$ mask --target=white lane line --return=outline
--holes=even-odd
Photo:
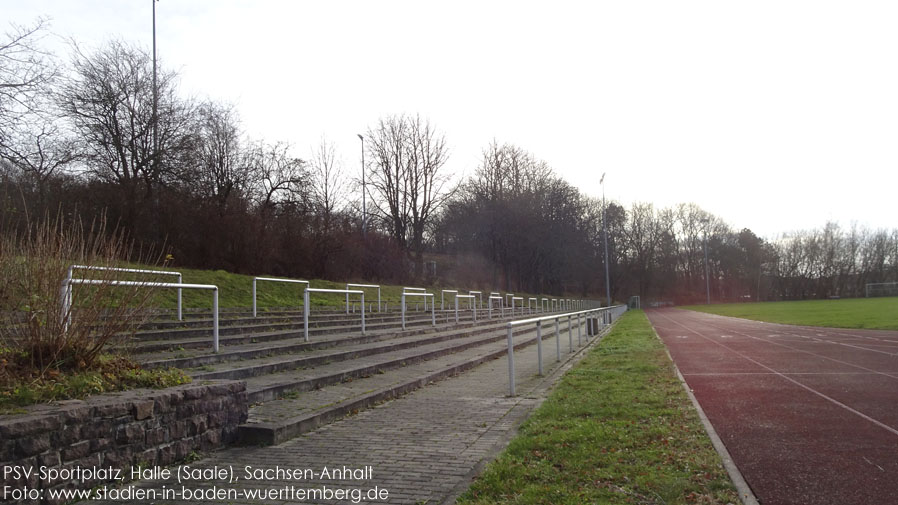
[[[674,323],[714,344],[724,348],[748,361],[749,361],[798,386],[850,412],[875,425],[880,427],[893,434],[898,436],[898,430],[859,411],[831,397],[793,379],[729,347],[694,330],[663,314],[658,314]]]
[[[798,375],[821,376],[866,376],[877,375],[877,372],[794,372],[784,371],[779,373],[786,375]],[[683,373],[684,376],[725,376],[732,375],[736,376],[749,375],[778,375],[777,373],[767,372],[697,372],[693,373]]]
[[[783,343],[770,341],[756,336],[734,331],[735,333],[763,342],[778,346],[798,352],[814,356],[819,358],[824,359],[876,374],[885,376],[894,379],[898,379],[898,374],[882,372],[859,365],[834,358],[806,350],[790,346]],[[706,322],[707,325],[719,330],[720,328]],[[813,337],[806,337],[793,334],[795,336],[806,339],[810,338],[813,339]],[[818,342],[819,343],[827,343],[825,342]]]

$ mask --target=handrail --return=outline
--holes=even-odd
[[[401,295],[401,311],[402,329],[405,330],[406,328],[406,303],[405,301],[407,296],[417,296],[424,297],[425,301],[425,313],[426,311],[426,303],[427,297],[434,297],[434,294],[430,293],[404,292]],[[435,300],[433,300],[431,306],[432,304],[432,326],[436,326],[435,317]]]
[[[507,337],[509,372],[509,396],[515,396],[514,356],[513,329],[516,326],[537,323],[537,343],[538,373],[542,376],[542,350],[541,327],[543,321],[551,320],[555,320],[556,346],[559,361],[560,359],[560,342],[558,330],[558,320],[561,318],[568,318],[568,324],[569,344],[573,353],[573,348],[571,322],[572,316],[577,316],[578,320],[578,342],[580,338],[580,316],[595,312],[605,312],[612,315],[611,310],[627,306],[621,305],[609,307],[603,307],[552,315],[507,322]],[[609,319],[608,324],[612,323]]]
[[[426,293],[426,288],[410,287],[403,287],[403,293],[412,292],[421,292]],[[426,312],[426,307],[427,299],[425,296],[424,303],[424,309]],[[435,299],[434,297],[433,303],[435,303]]]
[[[469,291],[468,294],[471,295],[477,294],[479,299],[480,308],[482,311],[483,307],[483,301],[482,292],[480,291]]]
[[[445,290],[441,290],[441,311],[445,310],[444,309],[444,294],[447,293],[453,293],[458,296],[458,290],[447,290],[443,289]]]
[[[456,325],[459,321],[458,309],[459,310],[458,300],[461,298],[464,299],[470,299],[470,306],[473,311],[473,321],[475,322],[477,321],[476,312],[476,306],[474,302],[475,296],[473,295],[459,295],[457,294],[455,298],[455,315]]]
[[[488,298],[488,309],[489,319],[492,319],[492,305],[493,307],[492,301],[495,300],[499,300],[500,303],[499,308],[501,312],[502,310],[502,303],[504,299],[500,296],[496,295],[497,296],[491,295]],[[504,315],[504,313],[500,312],[500,314]]]
[[[97,285],[130,286],[181,289],[200,289],[213,291],[213,304],[212,308],[213,318],[213,352],[219,353],[219,316],[218,297],[219,291],[217,285],[195,284],[150,282],[134,281],[123,281],[92,279],[74,279],[68,278],[63,281],[61,289],[62,300],[61,321],[64,327],[68,330],[68,321],[72,304],[72,291],[71,286],[75,284],[82,285]]]
[[[304,316],[303,320],[304,328],[304,337],[305,341],[309,341],[309,333],[308,324],[310,312],[309,310],[310,304],[309,292],[323,293],[334,293],[357,294],[361,295],[361,327],[362,335],[365,335],[365,324],[364,291],[359,290],[314,288],[307,287],[304,291]]]
[[[162,275],[172,275],[178,277],[178,284],[183,283],[183,277],[180,272],[172,271],[164,271],[144,269],[140,269],[113,267],[94,266],[74,264],[68,267],[66,279],[73,279],[73,271],[77,269],[82,270],[113,271],[131,273],[151,274]],[[183,320],[182,305],[182,292],[179,288],[177,295],[177,315],[179,321]],[[71,306],[71,293],[65,295],[70,299],[66,302]]]
[[[257,317],[257,281],[273,282],[292,283],[305,284],[308,288],[310,285],[309,281],[303,280],[288,279],[264,277],[254,277],[252,283],[252,299],[253,317]]]
[[[363,288],[376,288],[378,293],[378,312],[382,312],[381,307],[381,285],[363,284],[358,284],[346,283],[346,290],[352,287]],[[349,314],[349,295],[347,292],[346,299],[346,313]]]

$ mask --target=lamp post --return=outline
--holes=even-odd
[[[155,5],[158,0],[152,0],[153,9],[152,10],[153,32],[153,55],[152,98],[153,102],[152,107],[153,137],[153,144],[152,163],[154,167],[158,165],[158,112],[157,70],[156,31],[156,9]]]
[[[361,134],[357,134],[357,135],[361,142],[361,152],[362,174],[363,205],[362,212],[362,228],[363,238],[366,238],[366,225],[367,221],[366,204],[366,191],[365,168],[365,163],[364,156],[365,152],[364,145],[364,136]]]
[[[602,211],[602,219],[604,243],[604,256],[605,270],[606,290],[607,306],[611,307],[610,284],[609,272],[608,243],[607,239],[606,216],[605,214],[606,210],[605,200],[604,181],[605,173],[603,173],[599,183],[602,187],[603,202]]]

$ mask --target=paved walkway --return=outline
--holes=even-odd
[[[189,467],[232,471],[235,478],[210,479],[205,474],[198,483],[186,487],[222,493],[214,500],[185,496],[175,476],[164,481],[142,482],[137,485],[158,491],[156,503],[346,503],[430,504],[453,503],[458,494],[466,490],[473,476],[506,445],[519,425],[544,398],[563,373],[585,354],[582,350],[574,354],[567,353],[568,336],[562,331],[562,363],[556,363],[554,337],[543,341],[546,377],[537,377],[536,345],[515,353],[517,398],[507,398],[508,378],[507,358],[494,360],[456,377],[429,386],[403,397],[326,426],[278,446],[232,448],[217,452]],[[315,495],[325,488],[334,493],[346,492],[345,497]],[[245,470],[247,466],[262,470],[247,480]],[[355,475],[325,475],[325,468]],[[171,499],[159,499],[163,492],[176,493]],[[598,338],[587,343],[584,336],[584,349],[594,346]],[[252,492],[270,493],[266,497],[250,496]],[[284,475],[285,470],[303,475]],[[578,338],[574,329],[573,335],[575,346]]]

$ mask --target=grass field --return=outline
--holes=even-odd
[[[674,370],[673,365],[642,311],[629,311],[617,324],[613,331],[574,368],[566,374],[556,389],[522,426],[518,435],[496,461],[490,464],[457,503],[466,505],[503,503],[530,504],[636,503],[645,504],[716,504],[739,503],[738,497]]]
[[[721,315],[769,322],[800,325],[846,328],[858,328],[898,330],[898,297],[885,297],[883,298],[869,298],[748,303],[685,306],[681,308],[697,311]]]
[[[133,264],[128,266],[132,268],[145,268],[175,271],[182,273],[184,283],[201,284],[212,284],[219,287],[219,305],[223,308],[248,308],[252,306],[252,282],[253,276],[236,274],[220,270],[200,270],[196,269],[161,267],[156,268]],[[260,281],[257,285],[257,304],[260,311],[275,307],[301,307],[304,285],[298,284]],[[196,290],[183,290],[183,307],[188,308],[211,308],[212,298],[210,291]],[[342,307],[345,303],[345,295],[312,293],[310,297],[313,306],[323,306]],[[177,299],[176,289],[160,289],[150,307],[175,308]],[[394,308],[399,305],[403,286],[399,285],[381,285],[381,300]],[[346,289],[346,283],[307,278],[313,288]],[[377,304],[377,289],[365,289],[366,304]],[[428,292],[435,293],[436,304],[440,304],[440,291],[443,287],[426,285]],[[446,307],[454,306],[454,300],[451,294],[446,293]],[[424,300],[419,297],[407,299],[408,303],[420,303]],[[487,304],[488,290],[483,290],[485,308]],[[460,300],[460,307],[467,307],[468,300]],[[445,289],[465,289],[460,286],[446,286]],[[171,277],[157,279],[164,282],[173,282]],[[538,296],[530,294],[515,294],[524,297]],[[359,298],[355,295],[351,302],[358,303]],[[139,277],[122,277],[129,280],[137,280]],[[276,277],[268,275],[264,277]]]

